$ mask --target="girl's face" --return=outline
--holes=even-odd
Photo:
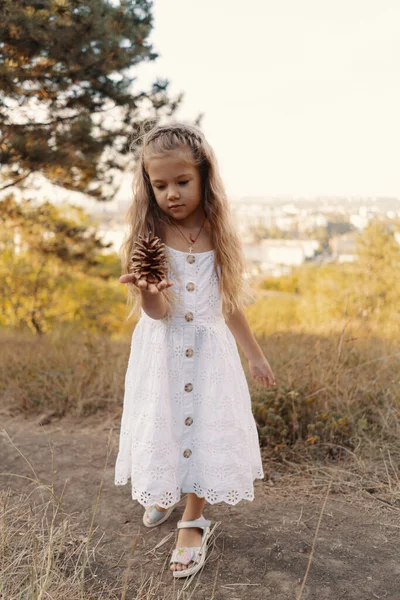
[[[173,219],[180,221],[185,219],[190,215],[196,211],[202,211],[201,199],[202,195],[200,173],[189,152],[172,152],[160,157],[153,157],[148,160],[146,164],[148,173],[153,191],[158,205],[163,212]]]

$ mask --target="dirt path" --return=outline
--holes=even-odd
[[[101,580],[106,580],[113,585],[122,581],[123,575],[130,563],[128,600],[139,598],[136,593],[140,581],[151,574],[165,585],[155,598],[177,597],[186,580],[174,580],[168,569],[168,559],[175,542],[176,524],[182,513],[185,501],[184,497],[167,522],[154,529],[146,529],[142,523],[143,507],[131,499],[130,486],[116,487],[113,482],[119,432],[118,420],[101,416],[78,424],[68,418],[41,426],[34,421],[7,417],[2,419],[0,443],[0,472],[32,476],[30,467],[10,441],[28,458],[41,482],[49,484],[52,478],[52,447],[54,455],[54,485],[56,494],[61,494],[64,487],[64,508],[67,513],[76,513],[82,528],[88,528],[102,477],[103,481],[95,522],[95,538],[101,541],[96,550],[96,572]],[[204,514],[214,523],[219,522],[205,568],[193,581],[190,589],[195,600],[296,600],[307,566],[326,490],[307,494],[304,489],[286,494],[270,488],[265,481],[256,481],[254,502],[243,501],[234,507],[225,504],[207,505]],[[400,600],[399,512],[367,498],[361,502],[348,496],[329,495],[316,541],[314,554],[302,600]],[[37,485],[8,474],[1,475],[0,486],[19,491],[30,491]],[[155,551],[151,550],[171,532],[171,537]],[[138,534],[137,550],[132,553],[132,542]],[[107,446],[110,450],[106,467]],[[190,598],[186,593],[179,597]]]

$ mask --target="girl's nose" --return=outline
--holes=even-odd
[[[168,189],[168,193],[167,195],[168,199],[172,199],[179,198],[179,192],[177,188],[175,187],[171,187]]]

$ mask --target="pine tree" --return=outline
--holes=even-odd
[[[122,0],[118,4],[105,0],[0,0],[0,166],[0,190],[23,182],[32,172],[42,172],[51,182],[68,189],[85,193],[99,200],[111,199],[116,192],[121,170],[131,165],[132,155],[127,152],[130,142],[138,135],[145,115],[147,121],[155,122],[163,115],[171,115],[180,103],[181,96],[171,99],[168,93],[168,80],[157,80],[148,91],[137,89],[135,68],[144,61],[153,61],[157,56],[148,40],[152,27],[152,2],[148,0]]]
[[[27,200],[17,201],[10,193],[0,204],[0,326],[27,329],[42,334],[65,322],[75,323],[104,331],[117,327],[123,321],[114,316],[121,308],[115,304],[124,305],[125,298],[116,277],[121,273],[118,256],[103,253],[111,245],[104,242],[89,217],[81,208],[70,205],[59,208],[46,201],[36,206]]]
[[[98,264],[104,250],[111,248],[111,243],[104,242],[89,217],[81,207],[69,205],[61,209],[47,201],[37,206],[31,204],[29,200],[16,201],[14,197],[9,194],[0,203],[0,253],[7,247],[12,247],[14,252],[25,252],[31,255],[39,255],[44,262],[49,257],[54,257],[62,261],[70,271],[76,267],[81,271],[85,271]]]

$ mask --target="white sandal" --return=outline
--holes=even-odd
[[[176,578],[186,577],[194,574],[200,570],[204,565],[207,551],[207,543],[210,536],[211,530],[210,531],[211,522],[202,516],[198,519],[189,521],[178,521],[177,529],[194,527],[203,529],[203,533],[200,547],[186,547],[174,548],[170,562],[171,563],[178,563],[186,565],[193,561],[195,564],[189,568],[180,570],[174,570],[172,575]]]
[[[176,505],[174,505],[168,508],[167,511],[160,511],[156,508],[156,504],[151,506],[147,507],[143,515],[143,523],[146,527],[150,528],[155,527],[166,521],[171,514],[174,509]],[[150,520],[146,520],[151,516],[153,519],[156,518],[156,520],[152,522]]]

